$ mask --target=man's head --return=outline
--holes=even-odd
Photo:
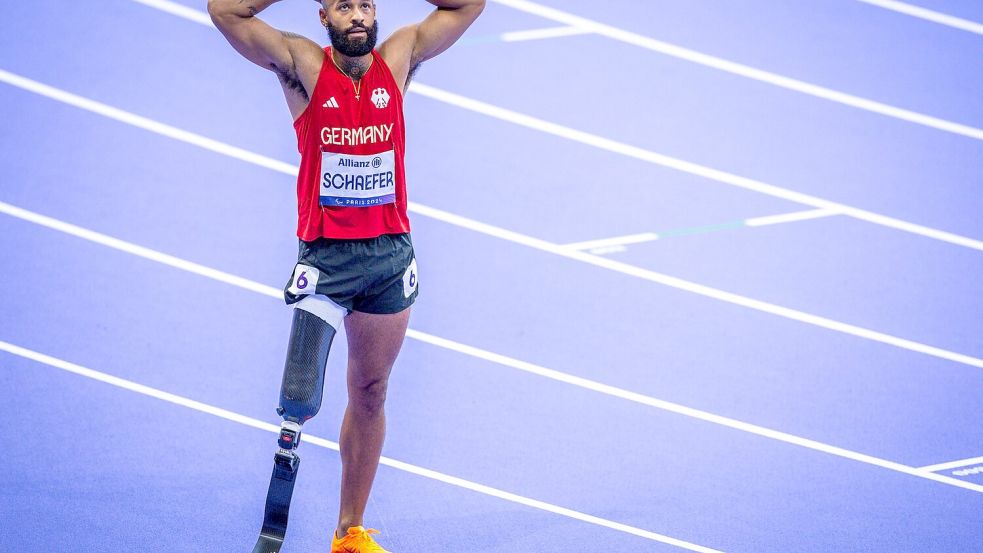
[[[376,45],[378,30],[374,0],[320,0],[322,7],[320,11],[321,22],[326,27],[333,48],[343,55],[351,57],[359,57],[370,53]]]

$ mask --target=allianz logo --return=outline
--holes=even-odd
[[[369,161],[359,161],[349,158],[340,158],[338,162],[337,166],[341,167],[358,168],[378,168],[381,166],[382,162],[381,158],[376,157]]]

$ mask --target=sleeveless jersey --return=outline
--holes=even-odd
[[[318,238],[357,239],[409,232],[404,166],[405,138],[402,95],[389,68],[377,51],[372,52],[373,62],[359,83],[359,99],[355,93],[355,83],[333,63],[331,49],[327,47],[316,85],[305,110],[294,122],[301,160],[297,184],[298,206],[298,238],[310,242]]]

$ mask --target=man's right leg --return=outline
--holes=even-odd
[[[281,386],[280,403],[277,411],[283,418],[273,472],[268,492],[262,531],[253,551],[255,553],[277,553],[284,539],[290,503],[300,460],[295,451],[299,444],[302,425],[319,411],[323,392],[325,368],[332,341],[347,310],[320,296],[308,296],[296,303]]]

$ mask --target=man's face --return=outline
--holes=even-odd
[[[332,47],[343,55],[353,57],[363,56],[370,53],[376,45],[378,30],[378,23],[375,18],[375,6],[373,0],[323,0],[322,7],[320,14],[322,24],[327,28]]]

